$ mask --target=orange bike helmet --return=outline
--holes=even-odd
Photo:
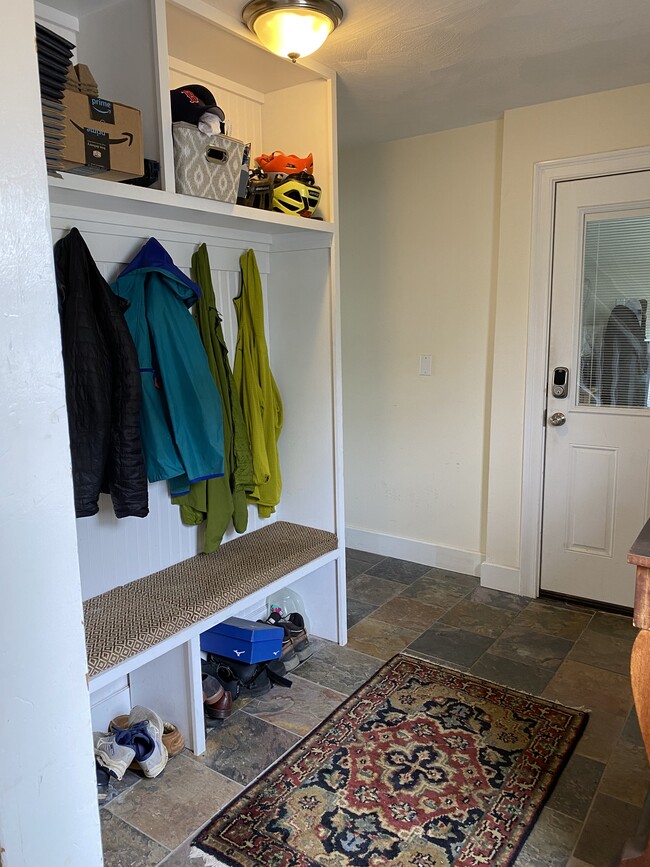
[[[294,155],[287,155],[280,151],[274,151],[271,155],[263,154],[256,158],[256,162],[263,171],[267,173],[280,173],[284,175],[290,175],[305,172],[313,175],[313,157],[311,153],[305,159]]]

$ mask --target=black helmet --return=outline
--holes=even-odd
[[[271,182],[267,174],[260,169],[249,170],[249,176],[246,194],[243,204],[249,207],[261,209],[270,210],[271,206]]]

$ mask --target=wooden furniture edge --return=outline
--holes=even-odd
[[[650,762],[650,518],[641,530],[627,556],[628,563],[636,566],[636,579],[633,623],[639,630],[632,649],[630,664],[630,676],[634,702],[647,757]],[[627,843],[621,859],[618,863],[620,867],[650,867],[650,828],[648,811],[644,809],[644,814],[635,838]]]

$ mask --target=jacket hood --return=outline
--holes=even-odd
[[[174,263],[170,255],[156,238],[150,238],[139,251],[131,262],[120,274],[118,279],[131,275],[138,271],[157,271],[164,272],[178,284],[177,293],[189,307],[201,296],[201,288],[180,270]]]

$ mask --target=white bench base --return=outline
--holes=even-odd
[[[154,708],[164,719],[177,724],[192,752],[201,753],[205,750],[205,743],[199,639],[200,634],[230,616],[248,616],[255,619],[264,615],[266,597],[289,585],[302,597],[308,615],[311,634],[342,644],[347,641],[346,622],[345,575],[342,553],[336,546],[331,550],[260,586],[256,590],[148,647],[91,676],[89,680],[94,729],[105,731],[111,719],[119,713],[128,713],[131,707],[140,704]],[[144,584],[141,592],[132,596],[138,606],[156,604],[146,596],[146,580],[157,576],[148,576],[132,585]],[[284,525],[279,532],[291,532],[292,527],[302,530],[310,530],[299,525]],[[125,647],[128,642],[127,634],[120,639]],[[205,557],[214,555],[198,555],[204,567]],[[95,660],[100,659],[95,642]],[[234,542],[245,543],[246,535]],[[187,571],[189,560],[180,565]]]

